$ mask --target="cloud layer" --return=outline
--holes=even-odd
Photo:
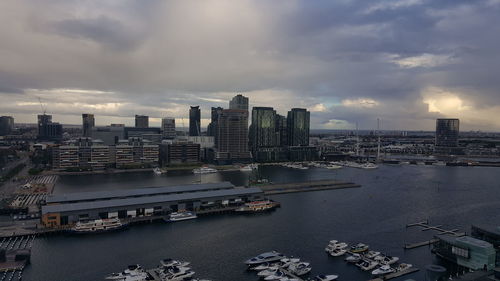
[[[500,38],[500,1],[492,0],[467,1],[463,0],[325,1],[232,1],[228,0],[184,1],[137,1],[8,0],[0,2],[0,112],[14,116],[17,122],[35,122],[35,114],[40,112],[39,97],[56,121],[79,124],[83,112],[95,113],[98,124],[121,123],[132,124],[134,114],[145,114],[155,118],[153,124],[163,117],[187,118],[189,105],[201,105],[203,118],[208,121],[211,106],[227,106],[228,100],[238,92],[250,97],[251,106],[273,106],[283,115],[290,107],[308,107],[312,112],[312,128],[353,128],[356,121],[361,128],[376,128],[377,118],[381,118],[384,129],[432,129],[436,117],[460,117],[465,130],[500,130],[500,119],[490,117],[500,109]]]

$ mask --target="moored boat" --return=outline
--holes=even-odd
[[[285,256],[285,255],[276,251],[273,251],[269,252],[263,253],[255,257],[249,259],[244,262],[248,265],[255,265],[263,263],[268,262],[278,261],[286,257]]]
[[[165,220],[165,221],[169,222],[173,222],[186,220],[195,219],[197,218],[197,215],[195,213],[187,211],[182,211],[184,212],[174,212],[170,214],[169,215]]]
[[[217,173],[217,170],[209,167],[200,167],[202,168],[192,169],[193,173],[198,174],[216,173]]]
[[[260,212],[264,211],[271,210],[279,206],[279,203],[271,200],[264,200],[260,201],[254,201],[246,203],[242,206],[236,209],[235,211],[238,212],[250,212],[248,213],[256,212]]]
[[[99,233],[119,230],[124,228],[129,225],[125,223],[122,223],[120,219],[116,218],[111,218],[109,219],[101,219],[83,222],[78,222],[71,228],[69,230],[70,233],[79,234],[95,233]]]

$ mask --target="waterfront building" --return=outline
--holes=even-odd
[[[96,127],[95,126],[95,123],[94,114],[89,114],[85,113],[83,114],[82,115],[82,123],[83,121],[82,128],[82,132],[83,130],[82,136],[85,137],[91,137],[92,135],[92,128]]]
[[[222,111],[219,117],[217,125],[217,145],[216,160],[222,161],[233,160],[249,160],[251,157],[248,147],[248,110],[230,109],[222,110]]]
[[[10,135],[14,127],[14,118],[10,116],[0,116],[0,136]]]
[[[277,149],[278,143],[276,128],[276,111],[271,107],[253,107],[252,112],[252,122],[250,128],[250,145],[254,160],[260,162],[279,161],[281,149]]]
[[[125,127],[124,130],[125,139],[139,137],[144,139],[144,135],[151,135],[149,134],[161,135],[161,128],[157,127],[140,128],[132,127]]]
[[[262,199],[264,195],[260,188],[236,188],[228,182],[202,184],[122,190],[75,193],[47,196],[46,205],[42,205],[42,223],[47,227],[56,227],[72,225],[79,221],[112,218],[128,219],[136,217],[161,216],[180,210],[199,212],[210,209],[219,208],[235,208],[245,202]]]
[[[100,127],[93,127],[91,130],[91,135],[92,139],[96,140],[100,140],[106,145],[113,145],[117,144],[120,139],[124,139],[125,137],[125,133],[124,129],[126,129],[122,126],[116,126],[110,125],[112,126]]]
[[[496,266],[500,265],[500,227],[498,226],[486,226],[472,225],[471,230],[471,236],[477,239],[479,239],[487,242],[492,244],[494,247],[496,251]]]
[[[298,108],[292,108],[288,113],[287,118],[288,140],[288,145],[293,146],[308,146],[309,144],[310,117],[310,113],[306,109]]]
[[[42,115],[38,115],[38,120],[37,124],[38,126],[38,139],[44,141],[61,141],[62,139],[62,125],[58,123],[54,122],[52,122],[52,116],[50,115],[44,114]]]
[[[496,253],[493,245],[485,241],[468,236],[458,237],[441,235],[436,237],[438,240],[433,246],[432,252],[438,256],[448,261],[472,270],[478,270],[485,269],[490,270],[494,268],[495,266]]]
[[[135,128],[148,128],[149,126],[149,116],[143,115],[135,115]]]
[[[172,118],[168,117],[166,118],[162,118],[162,122],[161,127],[162,135],[163,139],[173,139],[176,137],[176,133],[175,118]]]
[[[52,169],[64,169],[79,168],[79,147],[70,145],[63,145],[61,146],[57,146],[52,148]]]
[[[201,150],[200,148],[200,144],[194,143],[187,141],[183,142],[177,141],[170,143],[162,143],[160,146],[160,165],[164,166],[172,164],[195,164],[200,162],[200,154]]]
[[[276,115],[275,123],[276,135],[276,140],[277,146],[282,147],[288,146],[288,139],[287,118],[284,116],[277,114]]]
[[[189,116],[189,136],[197,136],[201,135],[200,125],[201,119],[201,112],[199,106],[192,106],[190,107]]]
[[[436,119],[436,130],[435,145],[439,147],[458,147],[459,127],[459,119]]]
[[[249,110],[249,99],[246,97],[240,94],[238,94],[231,99],[229,103],[229,109]]]
[[[92,170],[101,170],[106,168],[110,166],[112,161],[110,155],[110,147],[106,145],[99,144],[95,144],[91,146],[91,159],[89,163]]]
[[[134,161],[134,147],[131,145],[123,143],[116,145],[114,151],[116,168],[123,168],[131,166],[135,164]]]
[[[139,137],[132,137],[127,140],[120,140],[118,145],[116,147],[116,158],[119,154],[118,153],[119,148],[121,151],[120,156],[122,160],[127,160],[123,162],[122,161],[118,162],[118,157],[116,163],[117,169],[118,167],[135,166],[156,166],[158,162],[159,158],[159,145],[152,144],[150,142]],[[126,155],[126,153],[132,153],[132,162],[130,162],[130,155]],[[130,146],[132,148],[130,151]]]
[[[211,110],[211,121],[208,126],[207,131],[207,135],[210,136],[214,137],[214,144],[217,144],[217,128],[218,118],[221,113],[223,109],[222,107],[212,107]]]

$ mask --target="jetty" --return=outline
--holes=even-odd
[[[333,180],[316,180],[314,181],[298,182],[290,183],[268,184],[256,185],[267,195],[303,192],[317,191],[326,190],[338,189],[353,188],[358,188],[362,186],[351,182],[345,182]]]
[[[451,235],[457,237],[465,236],[466,234],[463,232],[459,232],[459,229],[450,229],[452,230],[442,229],[443,225],[434,225],[436,226],[429,225],[429,221],[425,219],[425,221],[416,222],[416,223],[407,224],[405,228],[416,227],[420,227],[422,232],[423,231],[436,231],[438,235]],[[404,249],[412,249],[424,246],[432,245],[438,241],[439,240],[434,238],[432,239],[420,242],[412,243],[408,243],[404,245]]]

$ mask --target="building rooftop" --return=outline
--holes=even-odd
[[[116,198],[139,197],[158,195],[162,194],[183,193],[212,190],[231,189],[235,187],[229,182],[222,182],[218,183],[210,183],[174,186],[154,187],[142,188],[136,189],[103,191],[60,194],[49,195],[46,200],[46,204],[59,203],[66,203],[82,201],[94,201],[112,199]]]
[[[46,205],[42,206],[42,214],[67,212],[76,211],[82,211],[86,210],[129,206],[159,203],[188,200],[195,200],[229,196],[236,196],[256,194],[262,193],[262,189],[253,187],[255,188],[248,188],[228,189],[208,191],[204,191],[175,194],[163,194],[151,196],[136,197],[121,199],[116,199],[73,203]]]

